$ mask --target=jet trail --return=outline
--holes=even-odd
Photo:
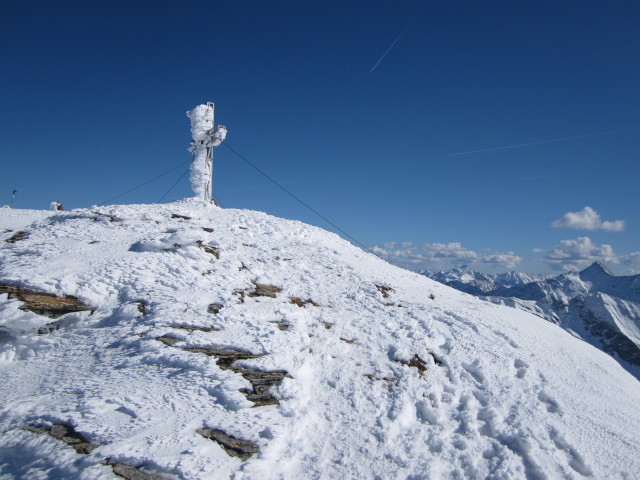
[[[371,74],[378,66],[404,34],[407,30],[415,21],[422,13],[422,10],[419,10],[418,12],[404,28],[400,33],[389,46],[375,64],[371,69],[369,73]]]
[[[371,74],[372,73],[391,50],[399,40],[404,34],[413,21],[406,26],[390,45],[378,60],[372,68],[369,73]]]
[[[443,155],[446,157],[450,157],[485,152],[496,151],[519,148],[521,147],[553,143],[576,139],[587,138],[604,135],[619,133],[637,130],[636,128],[631,130],[623,130],[607,131],[588,134],[571,136],[554,139],[551,139],[534,142],[511,145],[468,151],[454,153]]]

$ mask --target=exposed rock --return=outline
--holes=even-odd
[[[154,474],[146,473],[142,471],[137,467],[121,464],[112,464],[113,473],[128,480],[166,480],[166,477]]]
[[[283,321],[272,321],[269,323],[273,323],[277,324],[278,328],[283,331],[284,331],[288,330],[290,325],[289,322]]]
[[[221,445],[228,455],[239,458],[244,461],[248,460],[251,456],[259,451],[259,446],[250,441],[238,439],[229,435],[222,431],[215,429],[205,428],[196,430],[197,433],[204,437],[212,440]]]
[[[233,295],[239,295],[240,299],[240,303],[244,303],[245,295],[251,297],[263,297],[276,298],[277,294],[283,290],[277,286],[266,284],[260,284],[253,281],[252,282],[254,285],[254,289],[240,289],[234,290]],[[243,263],[239,270],[248,269]]]
[[[255,289],[247,294],[250,297],[265,297],[276,298],[277,293],[281,292],[283,290],[275,285],[262,284],[251,282],[255,284]]]
[[[196,243],[199,247],[203,249],[206,253],[213,255],[216,259],[220,259],[220,252],[218,248],[216,247],[204,244],[202,240],[198,240]]]
[[[24,427],[23,426],[22,430],[37,434],[42,434],[49,433],[50,427],[40,427],[33,425],[28,425]]]
[[[209,332],[220,331],[220,329],[216,327],[210,326],[209,327],[205,326],[194,326],[178,325],[174,325],[173,328],[184,330],[191,332],[196,331]]]
[[[136,301],[138,311],[143,315],[146,315],[147,311],[147,307],[146,302],[142,300],[137,300],[139,301]]]
[[[270,392],[270,388],[281,381],[288,376],[288,372],[284,370],[265,371],[232,367],[233,371],[240,374],[251,383],[252,389],[241,389],[240,392],[244,394],[249,401],[253,402],[255,407],[262,406],[279,404],[279,400],[274,397]]]
[[[80,301],[75,297],[67,295],[60,297],[46,293],[8,285],[0,284],[0,294],[7,293],[9,299],[16,299],[24,303],[18,308],[51,318],[57,318],[62,315],[72,312],[87,311],[93,312],[95,308],[85,304]]]
[[[382,295],[385,299],[390,297],[390,293],[393,293],[395,290],[391,287],[383,285],[377,284],[375,285],[377,289]]]
[[[148,473],[141,470],[141,467],[137,467],[129,465],[117,463],[112,463],[108,457],[101,464],[111,466],[114,474],[128,480],[167,480],[167,477],[156,474]]]
[[[349,344],[353,344],[355,341],[356,340],[343,338],[341,336],[340,340],[345,342]]]
[[[180,340],[176,338],[169,336],[166,335],[158,337],[155,339],[163,343],[168,346],[173,346],[177,343],[181,341]]]
[[[434,362],[437,366],[442,366],[442,360],[436,356],[433,352],[428,352],[431,357],[433,358]]]
[[[405,363],[410,367],[418,368],[417,369],[421,377],[425,370],[426,372],[426,363],[416,354],[411,358],[408,363]]]
[[[397,379],[394,377],[376,377],[375,375],[371,374],[364,374],[365,377],[371,380],[390,382],[388,383],[395,382]]]
[[[232,350],[196,347],[182,349],[185,351],[215,357],[217,365],[224,370],[230,370],[241,375],[251,384],[252,388],[239,390],[256,406],[261,406],[279,404],[279,400],[274,397],[269,391],[272,386],[281,381],[289,374],[284,370],[279,370],[267,371],[238,367],[234,365],[236,361],[263,357],[267,354],[256,354],[249,352]],[[166,335],[155,339],[162,342],[166,345],[174,347],[180,340]]]
[[[55,438],[61,440],[75,449],[77,453],[84,454],[88,454],[99,446],[88,443],[78,432],[77,432],[70,426],[62,425],[53,425],[48,433]]]
[[[19,231],[9,238],[5,240],[8,243],[14,243],[18,241],[22,240],[28,237],[29,233],[25,231]]]
[[[245,369],[233,367],[231,366],[235,361],[258,358],[266,355],[264,354],[255,354],[248,352],[233,350],[193,347],[195,348],[186,348],[183,350],[193,353],[199,353],[218,358],[217,359],[217,365],[224,370],[229,369],[239,372]]]
[[[296,305],[300,307],[304,307],[306,305],[319,306],[317,303],[312,300],[309,299],[305,300],[301,300],[300,298],[296,297],[288,297],[291,303]]]
[[[328,322],[326,321],[321,322],[323,323],[326,329],[332,329],[330,328],[336,324],[334,323]]]
[[[60,324],[57,322],[51,322],[39,328],[38,328],[37,332],[40,336],[41,335],[52,333],[60,329]]]
[[[233,295],[238,295],[239,298],[238,303],[244,303],[245,299],[245,290],[241,289],[237,289],[232,292]]]
[[[202,230],[206,231],[204,232],[213,233],[214,231],[214,229],[213,228],[203,227],[202,226]]]
[[[171,216],[171,218],[175,219],[190,220],[191,220],[191,217],[177,214],[173,213]]]
[[[209,305],[207,309],[207,312],[211,314],[218,314],[219,312],[223,307],[223,305],[219,303],[213,303]]]
[[[107,218],[109,221],[113,223],[122,222],[122,219],[119,218],[111,215],[99,212],[91,212],[97,216],[93,218],[95,219],[93,220],[98,220],[98,218],[103,217]]]
[[[30,425],[24,428],[24,430],[34,433],[39,434],[47,433],[57,439],[62,441],[75,449],[78,454],[87,454],[98,448],[98,446],[87,442],[80,433],[76,432],[71,426],[60,424],[55,424],[50,427],[41,427]]]

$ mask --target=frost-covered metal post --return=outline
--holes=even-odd
[[[191,168],[190,180],[194,196],[208,202],[212,202],[212,161],[213,147],[220,145],[225,138],[227,131],[226,127],[222,125],[214,126],[214,104],[210,102],[199,105],[194,109],[187,112],[187,116],[191,119],[191,127],[192,139],[189,150],[194,156],[193,162]]]

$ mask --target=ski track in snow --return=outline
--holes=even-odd
[[[114,206],[63,212],[40,212],[0,209],[0,229],[27,230],[30,236],[11,245],[4,242],[13,232],[1,233],[0,282],[60,294],[74,295],[97,310],[60,317],[60,330],[37,336],[37,328],[54,320],[17,309],[20,303],[0,295],[0,374],[0,479],[27,478],[119,478],[99,462],[104,459],[155,469],[178,478],[285,478],[472,479],[637,478],[640,468],[640,384],[609,357],[545,321],[514,309],[489,304],[413,273],[392,266],[320,229],[254,212],[206,207],[192,199],[165,205]],[[287,371],[289,376],[271,389],[280,405],[255,407],[239,390],[251,385],[233,370],[222,370],[213,357],[182,350],[197,347],[240,350],[265,356],[235,362],[236,367]],[[100,447],[84,457],[54,438],[20,430],[33,424],[67,423]],[[258,444],[261,451],[246,462],[230,456],[217,444],[195,433],[206,426]],[[255,288],[253,282],[282,288],[275,298],[240,295]],[[415,354],[426,364],[424,373],[407,365]],[[174,347],[155,340],[164,334],[180,340]],[[288,297],[313,300],[319,306],[291,304]],[[224,305],[217,315],[206,313],[211,302]],[[218,248],[219,260],[196,243]],[[185,330],[185,326],[217,327],[217,331]],[[392,287],[387,299],[376,285]],[[287,322],[288,330],[280,330],[275,322]],[[140,300],[145,304],[146,314],[138,310]],[[173,213],[192,218],[170,218]]]

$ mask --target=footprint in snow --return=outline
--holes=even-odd
[[[485,381],[485,378],[480,369],[478,365],[477,359],[473,364],[462,363],[462,367],[464,368],[465,372],[469,374],[474,381],[482,385]],[[462,377],[465,376],[463,371]]]
[[[493,330],[492,332],[496,335],[504,340],[513,348],[520,348],[518,344],[509,337],[509,336],[502,332],[498,330]]]
[[[524,378],[527,372],[529,366],[527,363],[520,359],[516,359],[514,362],[514,366],[516,370],[516,377],[520,379]]]
[[[568,442],[564,438],[555,428],[551,427],[549,430],[549,434],[550,438],[559,449],[565,451],[569,460],[569,466],[578,473],[583,476],[590,477],[593,473],[589,467],[585,462],[583,458],[575,448]]]
[[[548,412],[561,414],[562,412],[559,403],[552,397],[544,391],[540,391],[538,394],[538,399],[545,405]]]

